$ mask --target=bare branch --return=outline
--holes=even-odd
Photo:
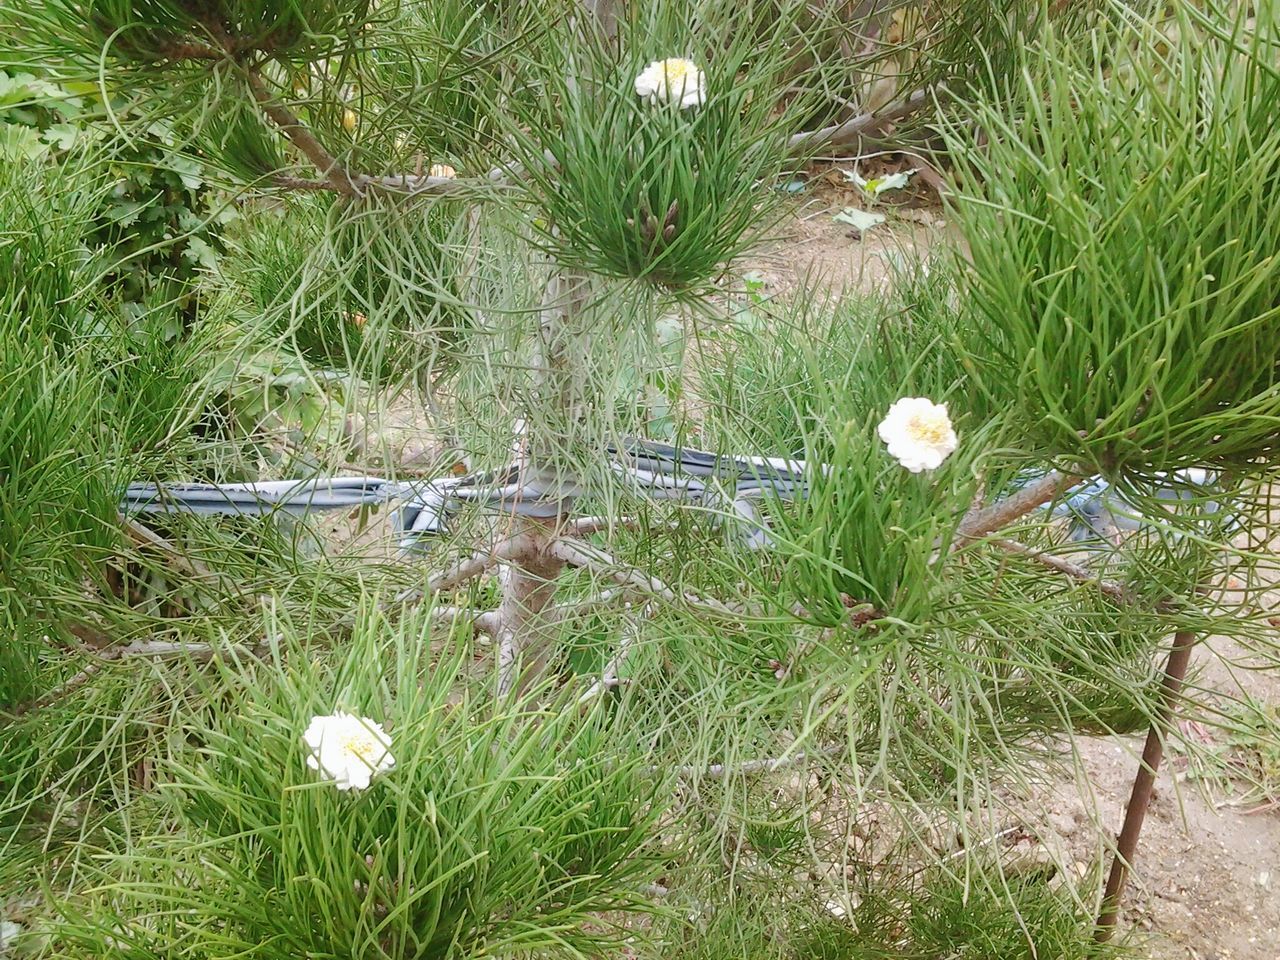
[[[333,184],[325,180],[317,180],[281,174],[277,174],[271,178],[271,185],[281,189],[299,191],[331,191],[335,189]]]
[[[123,528],[135,545],[154,549],[164,554],[173,565],[194,578],[221,582],[222,578],[211,570],[200,561],[187,555],[171,542],[130,517],[120,513],[119,519]]]
[[[216,49],[206,44],[191,42],[173,42],[163,47],[161,51],[164,59],[175,62],[184,61],[219,61],[228,59],[231,55],[230,51]]]
[[[513,518],[518,530],[510,565],[503,570],[502,597],[494,618],[493,635],[498,645],[498,694],[504,696],[528,687],[543,673],[551,656],[553,623],[544,614],[555,595],[558,577],[564,565],[564,561],[552,552],[545,524],[532,518],[517,516]]]
[[[451,568],[431,578],[424,591],[428,595],[455,588],[462,583],[482,575],[498,563],[510,557],[513,544],[510,540],[497,544],[490,552],[479,552],[456,564]]]
[[[523,175],[524,167],[514,162],[507,166],[494,167],[483,176],[453,178],[407,173],[376,176],[346,172],[347,179],[357,195],[375,192],[406,196],[459,196],[494,190]],[[277,174],[271,181],[272,185],[281,189],[300,191],[334,191],[346,194],[346,190],[331,179],[320,180]]]
[[[810,155],[826,147],[845,145],[878,131],[888,124],[904,118],[922,108],[927,101],[928,90],[916,90],[903,100],[892,103],[873,113],[864,113],[845,122],[816,130],[803,132],[793,135],[788,142],[788,150],[791,154]]]
[[[582,705],[600,695],[606,690],[619,685],[618,674],[639,634],[639,623],[633,620],[623,632],[616,650],[604,669],[601,676],[578,700],[578,704]],[[642,617],[647,617],[652,610],[647,605],[642,613]]]
[[[785,664],[777,661],[772,661],[774,676],[780,683],[788,678],[794,671],[800,662],[817,646],[828,641],[834,633],[834,629],[828,628],[823,630],[816,636],[803,641],[798,644]]]
[[[1085,567],[1065,559],[1010,539],[996,538],[989,542],[1007,552],[1027,557],[1083,583],[1097,587],[1101,592],[1123,602],[1127,602],[1131,599],[1123,586],[1117,583],[1098,578]]]
[[[466,607],[451,605],[433,607],[430,612],[431,617],[441,621],[446,621],[451,625],[461,620],[468,621],[474,633],[482,632],[492,633],[494,628],[495,616],[492,611],[478,613]]]
[[[450,590],[469,580],[479,577],[496,565],[511,558],[521,547],[521,542],[516,538],[510,538],[497,542],[489,551],[479,551],[460,561],[448,569],[430,578],[424,588],[405,590],[396,596],[395,603],[406,603],[444,591]]]
[[[214,571],[199,560],[190,556],[172,542],[127,515],[121,513],[117,516],[123,528],[137,547],[153,549],[163,554],[172,565],[198,581],[209,581],[227,593],[238,593],[237,588],[231,583],[226,575]],[[251,607],[265,599],[265,594],[240,596],[246,604]]]
[[[971,510],[962,520],[957,531],[955,550],[971,541],[980,539],[1024,516],[1041,506],[1055,500],[1080,482],[1082,478],[1077,475],[1051,471],[1042,478],[1012,495],[985,508]]]
[[[740,615],[741,611],[712,598],[705,598],[692,594],[678,594],[661,580],[632,567],[622,567],[607,553],[565,540],[557,540],[550,548],[552,554],[572,566],[594,570],[623,586],[633,586],[650,595],[674,604],[682,604],[711,613],[732,617]]]
[[[361,195],[360,190],[345,167],[320,143],[305,124],[289,109],[274,99],[257,71],[250,68],[245,74],[250,90],[264,113],[281,131],[313,164],[335,191],[353,197]]]

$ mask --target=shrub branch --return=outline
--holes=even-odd
[[[1080,482],[1082,478],[1075,474],[1051,471],[1042,478],[1012,495],[984,508],[974,505],[961,522],[957,530],[956,549],[972,541],[979,540],[1019,519],[1036,509],[1055,500]]]

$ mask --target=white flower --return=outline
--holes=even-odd
[[[907,397],[895,401],[878,427],[878,435],[887,445],[889,454],[899,461],[901,465],[913,473],[935,469],[956,449],[958,441],[946,408],[946,404],[935,404],[928,399]]]
[[[846,179],[866,194],[873,199],[878,198],[880,194],[888,190],[903,189],[916,171],[914,168],[909,170],[867,180],[861,177],[857,170],[840,170]]]
[[[664,102],[678,102],[681,109],[702,105],[705,100],[705,77],[701,69],[691,60],[680,58],[669,58],[651,63],[637,77],[634,84],[637,95],[653,103]]]
[[[429,177],[435,178],[452,179],[456,178],[457,174],[455,168],[447,164],[437,164],[430,165],[427,172]]]
[[[306,764],[312,769],[320,771],[341,790],[364,789],[368,787],[373,776],[393,767],[395,761],[390,752],[391,738],[379,724],[369,719],[339,711],[332,715],[313,717],[302,739],[310,751]]]

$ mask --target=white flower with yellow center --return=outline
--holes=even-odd
[[[703,104],[706,96],[704,73],[692,60],[681,58],[670,58],[650,63],[636,78],[634,83],[636,94],[652,103],[677,102],[682,110]]]
[[[947,411],[946,404],[936,404],[926,398],[907,397],[895,401],[878,427],[878,435],[887,446],[889,454],[912,473],[936,469],[957,446],[958,440]]]
[[[310,753],[306,763],[311,769],[319,771],[340,790],[363,789],[368,787],[374,775],[393,768],[395,761],[390,751],[392,739],[376,721],[339,711],[332,715],[313,717],[302,738]]]

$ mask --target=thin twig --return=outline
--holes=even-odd
[[[514,538],[508,538],[497,543],[489,551],[479,551],[460,561],[450,568],[430,578],[423,589],[416,588],[405,590],[396,596],[395,603],[406,603],[452,589],[467,581],[481,576],[494,566],[510,558],[521,548],[521,544]]]
[[[128,516],[120,514],[119,519],[123,528],[135,545],[154,549],[164,554],[173,565],[194,578],[221,582],[222,577],[215,573],[200,561],[187,555],[170,541]]]
[[[601,677],[579,697],[578,704],[584,704],[610,689],[619,685],[618,674],[639,634],[639,620],[633,620],[623,632],[617,648],[602,672]],[[651,606],[647,604],[641,614],[642,618],[651,615]]]
[[[1027,557],[1036,561],[1049,568],[1064,574],[1083,583],[1094,586],[1103,593],[1123,602],[1128,602],[1131,598],[1125,588],[1120,584],[1099,578],[1086,568],[1073,562],[1011,539],[997,538],[989,542],[1007,552]]]
[[[151,548],[163,554],[173,566],[197,580],[211,581],[218,586],[233,592],[235,588],[229,585],[227,577],[214,571],[202,562],[184,552],[171,541],[130,517],[120,512],[117,516],[123,528],[135,545],[142,548]],[[241,597],[251,607],[261,602],[265,595],[258,594]]]
[[[492,611],[477,613],[466,607],[451,605],[436,606],[431,609],[430,614],[433,618],[453,624],[460,620],[469,622],[473,632],[481,632],[492,633],[493,628],[494,616]]]
[[[1243,811],[1242,815],[1248,816],[1271,811],[1280,808],[1280,798]]]
[[[477,553],[458,563],[453,567],[429,579],[425,591],[428,595],[455,588],[462,583],[480,576],[500,562],[510,557],[514,545],[512,540],[506,540],[494,547],[491,551]]]
[[[90,664],[61,684],[34,700],[17,706],[8,711],[11,716],[21,716],[31,711],[46,707],[62,699],[85,684],[104,668],[107,663],[128,658],[162,658],[184,656],[196,659],[208,659],[221,652],[256,652],[262,646],[246,647],[238,645],[218,645],[199,642],[137,641],[127,644],[95,650],[93,654],[97,662]]]
[[[1016,825],[1007,828],[993,835],[984,838],[978,842],[967,845],[949,854],[942,862],[948,862],[961,858],[975,851],[998,842],[1006,837],[1024,831],[1023,825]]]
[[[1155,791],[1155,782],[1163,756],[1165,739],[1173,719],[1197,636],[1192,631],[1179,631],[1175,635],[1162,678],[1160,705],[1148,731],[1139,768],[1135,777],[1103,897],[1094,937],[1096,942],[1106,942],[1111,938],[1119,916],[1121,901],[1135,857],[1144,820]]]
[[[406,196],[455,196],[495,190],[524,175],[524,166],[517,162],[508,165],[494,167],[483,176],[447,178],[416,173],[403,173],[378,176],[346,173],[357,195],[375,192]],[[281,189],[299,191],[331,191],[347,193],[330,179],[322,180],[278,174],[271,178],[271,185]]]
[[[673,604],[682,604],[711,613],[733,617],[739,616],[741,612],[713,598],[700,597],[694,594],[679,594],[657,577],[645,573],[633,567],[623,567],[610,555],[602,551],[564,540],[558,540],[549,547],[551,554],[572,566],[593,570],[624,586],[632,586]]]
[[[917,90],[904,99],[888,105],[878,111],[861,114],[847,121],[816,130],[795,134],[788,140],[788,151],[793,154],[812,154],[824,147],[847,144],[875,131],[887,124],[904,118],[917,111],[926,103],[928,92],[924,90]]]
[[[775,679],[780,683],[787,679],[794,671],[799,664],[816,646],[829,640],[834,632],[831,628],[822,630],[816,637],[812,637],[801,642],[795,648],[785,664],[779,663],[774,668]]]

